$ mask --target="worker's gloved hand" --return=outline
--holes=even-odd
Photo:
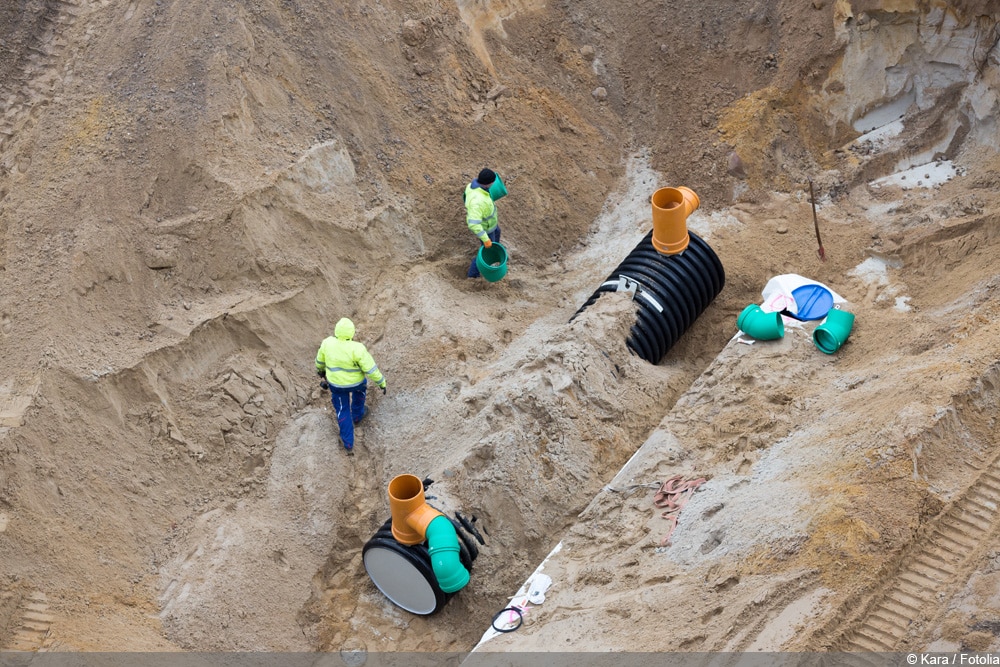
[[[383,384],[379,386],[383,395],[387,394],[386,393],[386,385],[384,382]]]
[[[484,246],[485,248],[489,248],[492,246],[492,242],[489,238],[485,238],[487,239],[484,239]]]
[[[329,389],[329,385],[327,381],[323,380],[322,382],[321,380],[320,386],[322,390],[326,390]]]
[[[317,375],[321,378],[325,378],[325,371],[323,371],[317,370]]]

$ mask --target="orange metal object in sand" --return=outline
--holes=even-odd
[[[431,521],[443,514],[426,503],[422,480],[413,475],[403,474],[391,480],[388,486],[391,516],[391,530],[394,538],[403,545],[413,545],[422,543],[425,539],[427,528]]]
[[[678,254],[687,249],[690,239],[686,224],[687,217],[700,206],[700,200],[697,194],[689,188],[682,186],[677,188],[662,188],[654,192],[651,198],[653,221],[652,245],[659,253],[669,255]]]

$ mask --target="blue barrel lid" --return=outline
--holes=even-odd
[[[793,317],[805,321],[817,320],[824,318],[833,306],[833,297],[831,291],[818,284],[806,284],[792,290],[792,296],[796,302],[797,312]]]

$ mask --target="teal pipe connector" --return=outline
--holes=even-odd
[[[847,311],[833,309],[828,312],[825,320],[814,330],[813,337],[814,343],[819,350],[827,354],[834,354],[847,340],[851,332],[855,318],[855,315]]]
[[[434,574],[442,591],[446,593],[453,593],[465,587],[470,582],[470,574],[461,562],[460,557],[460,550],[457,533],[451,521],[445,516],[441,515],[432,520],[426,529],[426,536],[431,563]]]
[[[784,324],[780,313],[776,312],[769,313],[762,310],[759,305],[752,304],[744,308],[737,320],[737,325],[739,329],[756,340],[773,340],[783,338],[784,334]]]

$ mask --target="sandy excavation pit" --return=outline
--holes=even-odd
[[[987,2],[708,2],[675,7],[653,2],[381,2],[332,7],[297,1],[30,0],[0,9],[2,105],[0,159],[0,649],[26,651],[538,651],[997,650],[999,625],[998,310],[997,9]],[[570,323],[574,313],[650,228],[650,195],[660,187],[684,185],[702,198],[688,223],[725,265],[726,286],[657,366],[638,359],[624,345],[638,305],[624,295],[606,295]],[[432,478],[433,504],[472,517],[486,535],[468,585],[437,616],[417,617],[391,605],[364,573],[361,548],[390,515],[385,486],[401,472]],[[842,295],[857,321],[845,346],[828,356],[812,345],[812,324],[788,327],[781,341],[736,340],[736,317],[773,276],[789,272],[820,281]],[[340,452],[332,410],[312,371],[315,349],[341,316],[349,316],[388,379],[388,394],[373,393],[353,459]],[[460,191],[484,164],[498,170],[511,193],[498,204],[510,274],[493,284],[464,278],[476,242],[464,225]],[[543,561],[554,584],[518,631],[480,643],[492,619]],[[668,547],[653,487],[673,475],[706,479],[683,509]],[[818,258],[808,181],[816,191],[825,262]]]

